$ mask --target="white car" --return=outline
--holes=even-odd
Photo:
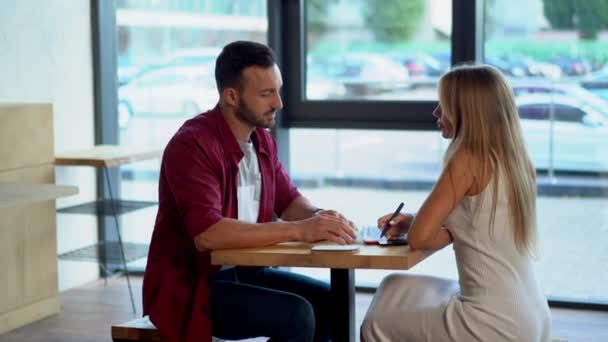
[[[569,82],[553,82],[549,80],[529,80],[513,80],[511,83],[515,96],[518,96],[534,94],[543,94],[547,95],[554,94],[560,94],[564,96],[573,97],[579,100],[597,108],[604,109],[608,108],[608,102],[604,99],[578,84]]]
[[[557,171],[592,172],[608,172],[608,108],[601,108],[594,106],[583,100],[576,97],[557,94],[535,94],[533,95],[523,95],[516,98],[524,136],[528,150],[537,169],[553,169]]]
[[[221,53],[222,49],[213,47],[207,47],[205,48],[195,48],[181,49],[174,52],[164,59],[163,63],[168,64],[175,64],[173,65],[182,64],[201,64],[209,62],[215,62],[220,53]]]
[[[169,66],[155,69],[139,74],[127,83],[119,88],[119,102],[118,107],[120,128],[126,127],[133,116],[153,117],[166,116],[178,117],[183,116],[191,116],[213,107],[217,102],[219,97],[216,87],[214,75],[214,62],[196,65],[180,66]]]
[[[410,76],[408,70],[399,63],[392,59],[379,54],[358,52],[356,53],[347,53],[336,55],[326,59],[317,59],[318,67],[324,77],[338,83],[343,84],[347,97],[356,97],[402,88],[407,88],[410,84]]]

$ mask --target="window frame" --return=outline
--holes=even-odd
[[[283,34],[281,54],[283,58],[281,68],[283,73],[285,106],[290,109],[283,113],[283,118],[281,123],[283,128],[331,128],[432,130],[436,129],[436,123],[431,114],[438,101],[402,101],[390,100],[386,101],[364,100],[309,100],[305,98],[306,53],[305,24],[305,0],[288,0],[283,3],[282,18],[292,18],[282,22],[286,25],[280,28]],[[452,0],[452,34],[451,47],[452,65],[473,61],[481,61],[483,42],[481,31],[483,17],[483,0]]]

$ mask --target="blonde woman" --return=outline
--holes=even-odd
[[[532,265],[536,240],[536,195],[535,172],[525,148],[514,98],[510,87],[499,71],[489,65],[455,67],[439,80],[439,105],[433,113],[443,137],[451,140],[444,162],[444,168],[435,186],[416,215],[408,214],[400,215],[390,222],[389,239],[407,232],[411,249],[439,250],[453,243],[459,275],[458,282],[435,277],[398,274],[390,275],[382,281],[367,313],[361,329],[362,340],[367,342],[380,341],[467,341],[507,341],[530,342],[549,341],[551,318],[546,300],[537,282]],[[379,228],[389,219],[390,214],[378,219]]]

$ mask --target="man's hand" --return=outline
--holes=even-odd
[[[352,244],[356,239],[357,235],[356,228],[352,222],[348,220],[341,214],[333,210],[325,210],[317,212],[310,218],[297,222],[299,240],[305,242],[315,242],[323,240],[330,240],[342,245],[347,244]]]

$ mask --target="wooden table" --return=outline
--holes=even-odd
[[[63,186],[52,184],[41,184],[19,183],[4,183],[0,182],[0,208],[4,208],[49,200],[53,200],[57,198],[77,194],[78,192],[78,188],[74,186]]]
[[[357,252],[312,252],[311,248],[315,244],[297,243],[293,242],[258,248],[251,248],[216,250],[211,252],[211,263],[217,265],[268,266],[317,267],[330,268],[330,278],[331,292],[333,303],[331,317],[333,317],[332,328],[332,340],[354,342],[357,335],[355,324],[355,298],[354,269],[387,269],[404,270],[409,269],[430,255],[430,252],[420,251],[410,251],[409,246],[392,246],[382,247],[375,245],[362,245]]]
[[[102,168],[110,168],[138,161],[161,157],[162,150],[158,149],[151,149],[140,147],[134,147],[115,145],[97,145],[92,148],[70,152],[56,154],[55,159],[55,165],[88,166]]]

